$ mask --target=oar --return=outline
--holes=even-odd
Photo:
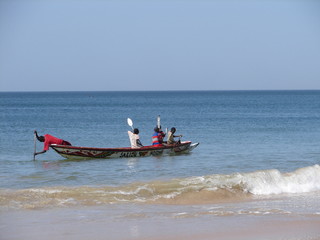
[[[37,138],[36,140],[36,135],[34,132],[34,149],[33,160],[35,160],[36,146],[36,142]]]
[[[161,123],[160,125],[160,115],[158,115],[157,120],[157,126],[160,130]]]
[[[133,129],[133,121],[129,118],[127,118],[127,122],[129,126]]]

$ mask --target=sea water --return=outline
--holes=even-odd
[[[179,218],[203,216],[230,216],[280,214],[307,214],[319,217],[320,165],[320,91],[173,91],[161,92],[0,92],[0,211],[6,214],[27,209],[80,209],[85,210],[88,206],[100,208],[110,212],[109,218],[123,216],[127,219],[137,218],[141,215],[145,218]],[[52,149],[33,160],[34,144],[33,130],[37,130],[40,135],[49,134],[68,141],[76,146],[99,147],[129,147],[130,143],[127,132],[132,129],[127,125],[127,118],[131,118],[135,128],[139,128],[142,145],[151,145],[151,138],[158,114],[161,116],[161,124],[164,131],[174,126],[177,130],[176,134],[183,135],[182,139],[201,143],[191,153],[173,156],[110,159],[68,160],[55,153]],[[36,142],[37,151],[42,151],[44,143]],[[150,211],[150,206],[157,206]]]

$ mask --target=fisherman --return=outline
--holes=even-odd
[[[39,142],[44,142],[44,148],[42,152],[35,152],[34,155],[35,156],[39,154],[42,154],[49,150],[50,145],[52,144],[63,145],[67,145],[71,146],[71,143],[62,139],[57,138],[51,135],[47,134],[43,136],[38,136],[38,134],[36,130],[35,129],[34,133]]]
[[[158,127],[155,127],[154,130],[154,132],[152,136],[152,145],[155,147],[162,146],[162,143],[160,143],[159,134],[161,137],[160,130]],[[162,139],[163,141],[163,138]]]
[[[176,133],[176,128],[172,127],[170,131],[168,132],[167,139],[167,144],[171,144],[180,143],[180,139],[179,141],[175,141],[174,139],[175,137],[179,137],[179,138],[183,136],[181,135],[174,135],[175,131]]]
[[[138,148],[143,147],[142,143],[140,142],[139,131],[136,127],[135,129],[134,127],[133,132],[129,131],[128,132],[129,137],[131,145],[131,148]]]

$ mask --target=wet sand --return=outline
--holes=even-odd
[[[201,240],[214,239],[229,240],[233,239],[260,240],[313,240],[320,239],[320,214],[290,214],[283,212],[269,214],[249,212],[240,215],[230,214],[218,215],[200,211],[201,207],[197,206],[193,214],[184,211],[195,206],[172,207],[151,205],[147,206],[114,206],[56,209],[28,210],[12,210],[0,212],[0,240],[21,240],[27,239],[38,240],[42,239],[53,240],[59,239],[78,240],[93,239],[97,240],[108,239],[121,240],[125,239],[132,240],[138,239],[145,240],[149,239],[154,240],[166,239],[170,240],[187,239],[197,239]]]
[[[203,203],[207,201],[196,204],[186,198],[181,202],[166,204],[126,203],[93,205],[89,204],[85,205],[67,206],[63,205],[59,207],[55,205],[49,205],[45,208],[7,208],[3,206],[0,210],[0,240],[23,240],[27,239],[38,240],[65,240],[86,240],[90,239],[99,240],[109,239],[116,240],[160,240],[164,239],[173,240],[183,239],[188,240],[205,240],[209,239],[230,240],[320,240],[320,192],[298,194],[278,195],[252,198],[248,201],[245,197],[242,202],[237,199],[233,202],[228,201],[217,203]]]

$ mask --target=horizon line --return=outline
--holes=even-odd
[[[258,91],[263,92],[263,91],[267,92],[274,91],[319,91],[320,89],[236,89],[224,90],[221,89],[217,90],[21,90],[15,91],[17,90],[12,90],[6,91],[0,90],[0,93],[28,93],[55,92],[249,92]]]

